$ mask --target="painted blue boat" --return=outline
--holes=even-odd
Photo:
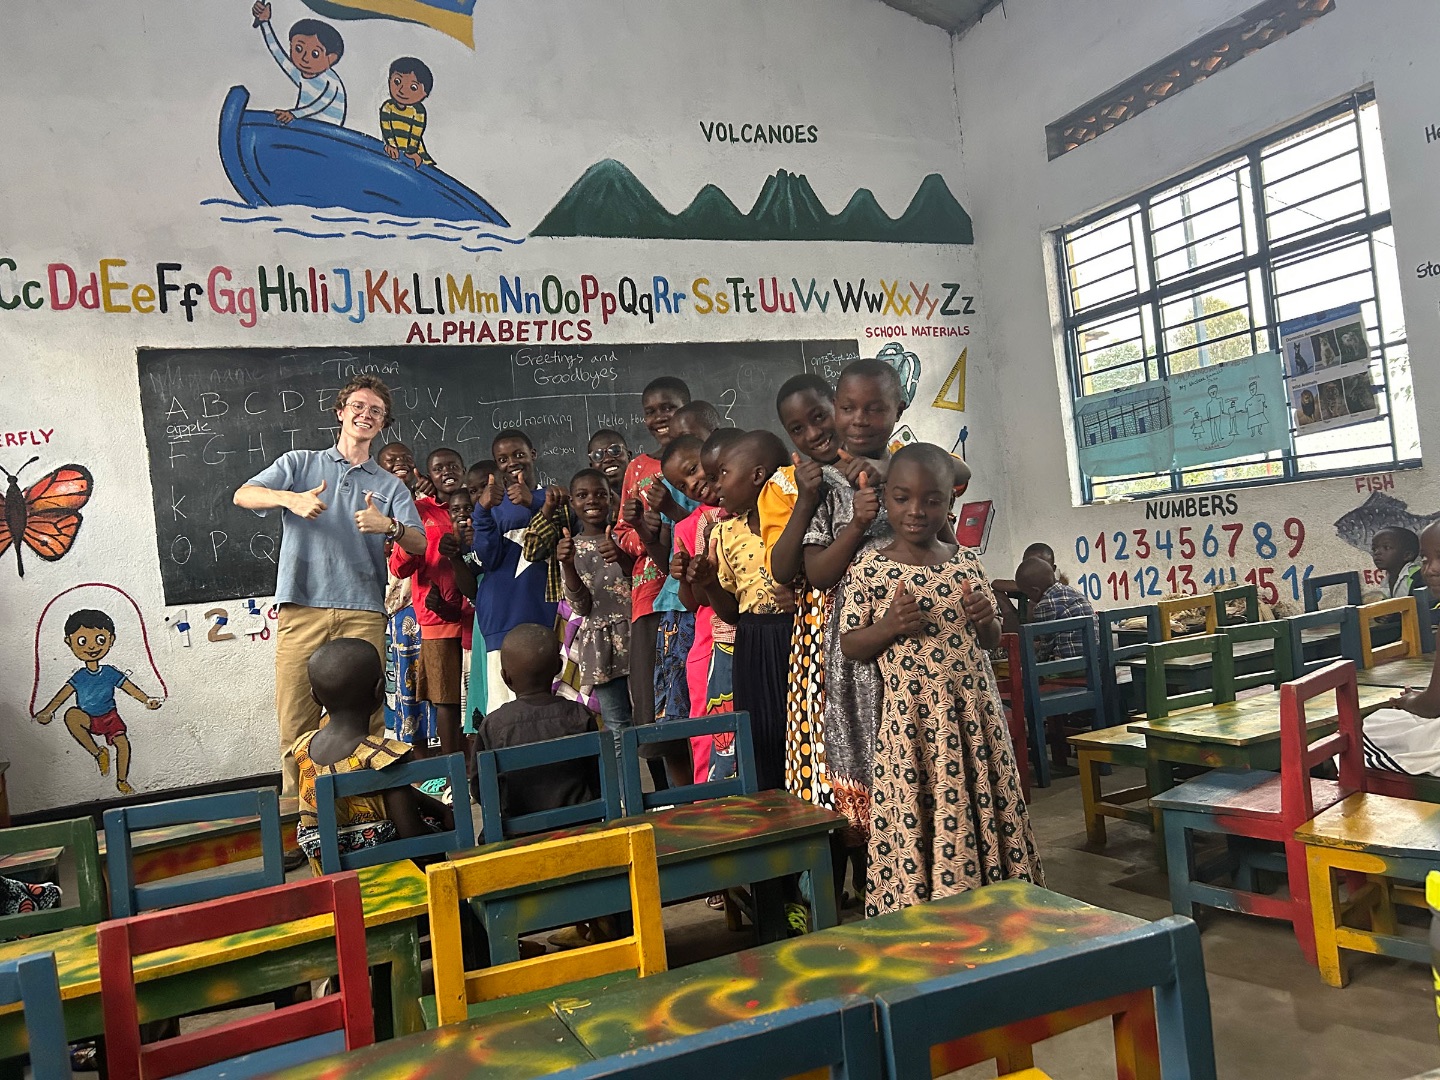
[[[380,140],[356,131],[309,119],[299,119],[282,126],[269,111],[247,110],[250,95],[244,86],[233,86],[225,98],[219,121],[219,151],[223,168],[239,196],[251,206],[299,205],[443,220],[479,221],[507,228],[509,223],[481,196],[434,166],[415,168],[408,159],[390,160]]]

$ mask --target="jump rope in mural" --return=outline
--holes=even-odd
[[[115,585],[89,581],[62,591],[46,604],[36,625],[34,648],[34,676],[29,706],[32,717],[42,725],[49,725],[59,712],[70,737],[92,758],[100,776],[109,777],[113,747],[116,791],[128,795],[132,747],[127,724],[118,710],[115,691],[120,690],[149,710],[159,709],[168,696],[168,689],[156,666],[139,606],[129,594]],[[138,670],[141,683],[158,685],[158,696],[151,696],[132,679]],[[58,683],[58,688],[42,707],[35,709],[41,692]]]
[[[80,511],[90,499],[93,488],[93,479],[88,469],[78,464],[66,464],[48,473],[22,492],[19,485],[18,475],[37,460],[38,456],[28,460],[13,473],[0,466],[8,482],[4,497],[4,521],[0,528],[0,556],[14,546],[18,575],[24,577],[23,547],[28,547],[43,560],[55,562],[69,552],[84,521]]]
[[[385,84],[390,95],[378,111],[379,139],[348,126],[346,83],[339,70],[345,51],[343,36],[333,25],[310,17],[294,22],[283,42],[272,23],[272,4],[259,0],[251,8],[253,28],[297,94],[294,106],[266,111],[249,108],[251,93],[245,86],[231,86],[220,111],[218,144],[222,166],[241,203],[216,198],[206,202],[253,213],[222,216],[223,222],[272,224],[274,231],[316,238],[428,239],[453,242],[470,252],[502,250],[495,243],[517,244],[525,239],[493,231],[511,229],[507,220],[485,197],[437,166],[423,140],[430,117],[425,104],[435,87],[432,72],[419,57],[401,57],[392,63]],[[857,189],[842,210],[832,214],[821,202],[805,176],[781,168],[767,179],[749,212],[742,212],[721,188],[709,183],[678,213],[669,212],[625,165],[608,158],[590,167],[534,229],[533,235],[706,240],[813,240],[948,244],[973,244],[972,221],[939,174],[926,175],[903,214],[891,219],[867,188]],[[437,29],[473,47],[473,0],[303,0],[312,11],[336,19],[397,19]],[[289,206],[349,210],[361,217],[306,214],[294,217],[252,211]]]

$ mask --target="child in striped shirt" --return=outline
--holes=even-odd
[[[274,110],[278,123],[286,126],[296,119],[307,118],[343,127],[346,115],[346,91],[342,80],[334,68],[344,54],[343,38],[333,26],[315,19],[301,19],[290,28],[288,51],[279,41],[271,24],[272,6],[264,0],[257,0],[252,9],[252,14],[267,48],[285,74],[297,86],[297,102],[291,109]]]
[[[426,64],[414,57],[400,57],[390,65],[388,87],[391,96],[380,106],[380,128],[387,155],[395,161],[403,155],[417,167],[435,162],[426,149],[423,138],[427,122],[427,112],[423,102],[433,89],[433,74]]]

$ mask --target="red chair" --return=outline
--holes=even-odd
[[[252,1076],[374,1043],[363,913],[357,874],[349,872],[99,924],[97,934],[102,1006],[110,1080],[156,1080],[226,1062],[226,1076]],[[334,917],[339,993],[141,1046],[134,961],[146,954],[322,915]],[[207,1001],[196,1006],[210,1008],[225,1002]]]
[[[1305,847],[1295,836],[1296,830],[1355,792],[1366,792],[1355,663],[1345,659],[1280,687],[1281,773],[1216,768],[1151,799],[1162,812],[1173,912],[1190,917],[1196,904],[1291,922],[1302,952],[1312,965],[1317,962]],[[1231,854],[1224,862],[1233,882],[1229,887],[1214,884],[1196,863],[1192,832],[1225,835]],[[1338,731],[1313,740],[1307,724],[1307,702],[1333,693],[1337,708],[1313,710],[1313,720],[1338,716]],[[1265,895],[1254,890],[1254,870],[1258,867],[1282,870],[1288,878],[1288,896]],[[1284,859],[1278,866],[1263,856],[1256,857],[1246,839],[1283,843]],[[1312,778],[1311,768],[1339,755],[1339,782]]]
[[[1027,723],[1024,702],[1024,681],[1021,663],[1021,648],[1019,634],[1004,634],[1001,642],[1007,656],[1007,675],[1000,683],[999,689],[1003,704],[1008,711],[1007,722],[1025,801],[1029,803],[1031,782]]]

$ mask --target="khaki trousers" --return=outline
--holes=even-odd
[[[298,786],[298,770],[290,750],[295,741],[304,733],[318,729],[323,710],[311,695],[307,666],[311,654],[320,646],[335,639],[351,637],[369,641],[384,659],[385,618],[380,612],[313,608],[285,603],[278,610],[276,641],[276,705],[283,773],[282,797],[294,797]],[[371,716],[371,734],[382,735],[384,730],[384,705]]]

